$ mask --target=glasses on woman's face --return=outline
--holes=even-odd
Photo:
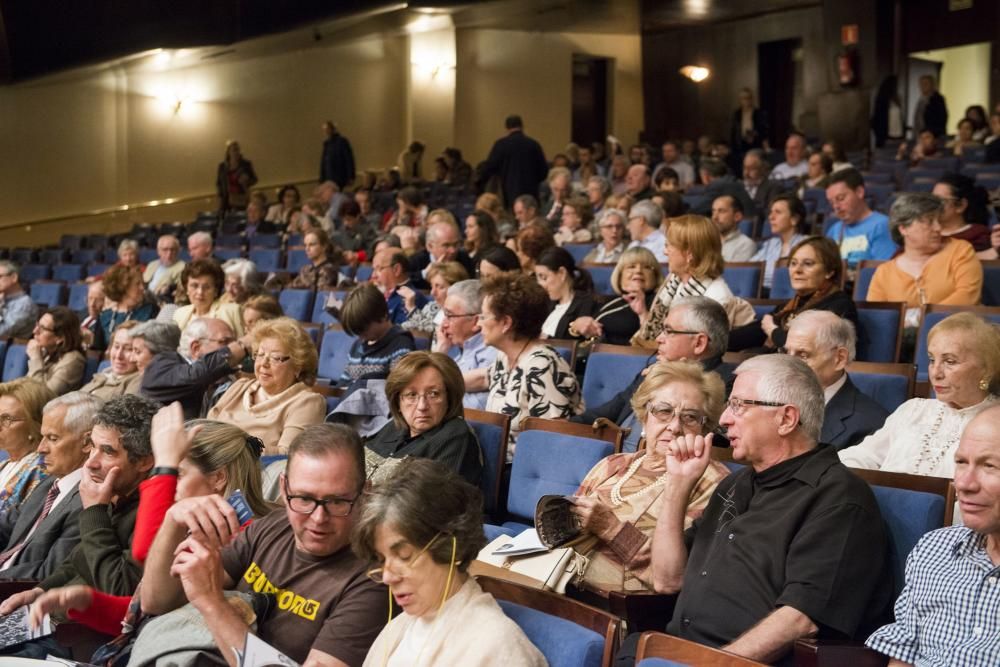
[[[392,557],[396,561],[389,570],[398,577],[405,578],[410,576],[418,560],[425,554],[441,535],[440,531],[416,554],[412,556],[402,557]],[[369,578],[377,583],[383,583],[383,575],[388,566],[389,561],[386,559],[381,567],[370,570],[366,573]]]
[[[419,403],[420,399],[424,399],[429,404],[440,404],[445,398],[445,392],[438,390],[431,390],[423,394],[412,391],[403,392],[400,396],[401,403],[405,405],[415,405]]]
[[[8,414],[0,414],[0,430],[9,428],[12,424],[17,422],[26,421],[26,418],[20,418],[12,416]]]
[[[693,429],[702,427],[707,422],[707,417],[696,411],[686,410],[679,411],[672,405],[668,403],[662,403],[647,405],[647,411],[656,419],[662,423],[670,424],[677,416],[683,428]]]
[[[289,489],[287,478],[283,480],[285,496],[288,508],[297,513],[307,515],[311,515],[318,507],[322,507],[330,517],[343,517],[349,515],[360,496],[360,494],[351,499],[337,497],[325,499],[319,499],[304,495],[292,495]]]
[[[292,357],[288,355],[281,355],[274,353],[269,353],[259,352],[253,355],[253,359],[263,364],[267,364],[280,365],[288,362]]]

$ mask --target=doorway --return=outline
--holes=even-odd
[[[611,59],[574,54],[572,61],[572,133],[571,140],[581,146],[588,146],[594,142],[604,142],[608,132],[608,110],[609,106],[608,95]]]
[[[905,121],[909,129],[912,125],[913,115],[920,98],[919,78],[924,75],[933,76],[937,83],[937,90],[944,96],[948,111],[947,134],[954,134],[959,120],[964,117],[966,108],[975,105],[984,105],[989,116],[990,86],[990,66],[992,54],[992,43],[985,42],[935,50],[910,53],[907,61],[906,100],[907,113]]]
[[[796,128],[794,121],[797,91],[800,90],[800,65],[802,49],[802,39],[796,38],[758,44],[758,75],[759,107],[767,113],[770,124],[769,144],[780,151],[789,133]]]

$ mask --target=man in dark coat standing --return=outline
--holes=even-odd
[[[548,166],[542,148],[538,142],[524,134],[522,118],[516,114],[506,117],[505,125],[508,134],[495,142],[487,159],[481,166],[477,186],[482,188],[493,175],[499,176],[503,190],[502,195],[506,206],[512,206],[515,199],[521,195],[528,194],[537,198],[539,193],[539,185],[548,175]]]
[[[350,142],[340,134],[332,121],[325,121],[323,127],[326,137],[323,146],[319,182],[334,181],[341,190],[355,179],[355,165],[353,153]]]

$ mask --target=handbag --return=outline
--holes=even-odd
[[[503,535],[493,540],[480,551],[474,564],[482,564],[488,567],[473,567],[473,574],[483,574],[513,581],[536,588],[563,594],[571,581],[586,570],[588,560],[570,547],[558,548],[542,552],[523,555],[494,555],[495,551],[513,540],[511,536]],[[516,576],[506,576],[509,572]]]

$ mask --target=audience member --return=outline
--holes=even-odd
[[[424,181],[422,165],[422,159],[425,152],[425,145],[419,141],[412,141],[400,154],[397,160],[397,167],[403,183],[407,184],[416,183],[420,183]]]
[[[806,176],[808,171],[807,156],[807,146],[805,137],[800,133],[792,131],[786,140],[785,145],[785,161],[772,168],[769,178],[773,180],[784,180]]]
[[[254,238],[260,234],[274,234],[278,232],[280,228],[276,223],[266,220],[265,216],[266,210],[266,199],[262,192],[257,191],[251,195],[251,199],[246,208],[246,222],[242,233],[244,237],[249,243],[253,243]],[[258,196],[262,201],[259,202],[254,199]]]
[[[123,323],[116,328],[107,355],[110,365],[106,370],[95,373],[91,380],[80,389],[82,393],[92,395],[105,400],[128,393],[133,394],[139,393],[141,378],[137,365],[133,357],[132,334],[139,323],[131,320]]]
[[[635,203],[647,199],[653,195],[653,190],[651,186],[651,174],[648,166],[642,163],[638,164],[633,164],[628,170],[625,177],[625,193],[630,203]]]
[[[412,296],[413,302],[413,308],[422,308],[427,301],[426,296],[413,287],[409,272],[409,260],[402,250],[395,248],[391,248],[377,252],[373,260],[372,282],[380,291],[389,311],[389,324],[402,324],[409,316],[405,301],[407,296]]]
[[[840,451],[841,462],[852,467],[950,478],[954,472],[954,453],[962,431],[973,417],[997,403],[997,396],[1000,391],[1000,331],[972,313],[957,313],[946,318],[931,328],[928,335],[929,379],[935,399],[913,398],[905,402],[890,415],[883,427],[855,446]]]
[[[839,244],[842,258],[846,260],[853,271],[861,260],[887,260],[896,254],[897,248],[890,235],[888,218],[882,213],[872,211],[865,199],[864,179],[856,169],[845,169],[832,175],[826,194],[835,218],[824,234]]]
[[[395,201],[397,209],[387,211],[382,223],[382,230],[391,230],[397,226],[420,228],[424,227],[429,210],[426,204],[421,190],[417,186],[409,185],[398,190]]]
[[[292,215],[299,210],[301,202],[301,195],[297,187],[292,184],[281,186],[277,194],[277,202],[269,207],[266,212],[265,221],[285,226],[291,222]],[[320,181],[326,180],[325,178],[321,178]]]
[[[651,202],[640,201],[630,207],[628,214],[628,231],[631,238],[628,248],[642,247],[650,251],[660,263],[667,263],[667,256],[665,248],[666,238],[661,228],[663,213],[659,206]]]
[[[0,558],[0,578],[38,580],[47,577],[65,560],[80,541],[80,528],[78,520],[82,507],[77,487],[83,476],[83,466],[92,451],[90,434],[103,400],[76,391],[50,400],[42,410],[41,437],[37,450],[40,464],[47,476],[18,507],[11,507],[0,516],[0,544],[4,545]]]
[[[571,331],[571,323],[580,317],[591,316],[595,309],[593,297],[593,283],[587,270],[578,269],[571,254],[563,248],[553,247],[542,253],[535,268],[535,277],[550,299],[547,317],[542,325],[541,339],[563,339],[580,336]]]
[[[653,182],[654,188],[657,194],[680,191],[682,189],[680,183],[680,178],[677,172],[672,167],[664,167],[657,169],[654,173]]]
[[[132,346],[132,357],[138,371],[141,385],[141,377],[156,355],[169,351],[177,351],[180,347],[180,330],[174,323],[155,322],[158,326],[153,326],[148,323],[143,323],[130,332],[130,339]]]
[[[0,450],[6,453],[6,460],[0,463],[0,516],[18,507],[47,475],[41,460],[35,452],[41,439],[40,431],[44,406],[56,396],[53,391],[40,382],[27,378],[19,378],[11,381],[0,383],[0,426],[5,436],[0,440]]]
[[[105,350],[110,344],[116,327],[128,320],[143,322],[155,317],[158,309],[155,303],[147,299],[147,294],[140,275],[134,270],[126,267],[114,266],[106,272],[102,281],[106,298],[106,306],[99,316],[99,324],[96,328],[93,346],[99,350]]]
[[[986,610],[994,608],[996,564],[1000,558],[997,541],[1000,536],[1000,497],[996,482],[996,467],[1000,452],[1000,409],[993,407],[976,416],[964,430],[955,455],[954,484],[964,525],[948,527],[926,533],[907,557],[905,586],[895,604],[895,621],[879,629],[865,641],[868,646],[890,658],[890,664],[953,664],[986,665],[996,660],[996,650],[992,632],[995,616]]]
[[[662,160],[653,171],[652,177],[655,183],[657,178],[658,172],[668,168],[673,170],[677,176],[678,184],[681,189],[685,189],[694,184],[696,175],[692,164],[682,156],[677,142],[673,141],[665,141],[661,147],[661,154]]]
[[[937,138],[933,132],[927,128],[915,134],[917,138],[911,150],[907,151],[907,146],[905,142],[899,145],[896,158],[898,160],[908,159],[911,167],[918,166],[921,161],[926,158],[939,156],[940,152]]]
[[[807,212],[804,204],[795,194],[783,194],[772,198],[768,218],[768,222],[772,236],[762,242],[760,247],[750,260],[765,262],[763,284],[768,291],[773,283],[774,269],[779,261],[790,256],[791,250],[805,238],[801,231],[806,225]]]
[[[232,140],[227,142],[224,160],[220,162],[217,169],[216,188],[220,203],[219,210],[224,213],[233,210],[241,210],[245,208],[248,202],[250,188],[257,183],[257,178],[251,162],[243,157],[239,143]]]
[[[243,334],[243,330],[239,304],[225,303],[220,299],[225,285],[225,275],[218,263],[211,259],[198,259],[189,263],[182,274],[181,282],[191,303],[177,309],[173,316],[173,321],[181,329],[180,351],[189,349],[191,336],[186,330],[192,320],[208,317],[223,320],[239,338]]]
[[[840,144],[834,141],[827,141],[822,144],[820,154],[830,159],[830,167],[826,171],[827,175],[843,169],[853,168],[853,164],[848,160],[846,152]]]
[[[890,211],[890,229],[894,241],[902,246],[902,252],[893,259],[878,266],[873,274],[866,298],[871,301],[890,301],[906,303],[909,310],[906,320],[906,327],[918,327],[923,304],[974,305],[980,302],[983,279],[983,268],[972,247],[966,240],[944,238],[940,233],[939,215],[942,209],[942,200],[929,193],[904,193],[897,198]]]
[[[37,318],[37,309],[30,296],[22,288],[19,282],[19,267],[12,262],[5,260],[0,260],[0,305],[0,338],[29,338]]]
[[[156,248],[158,259],[148,264],[143,274],[143,280],[148,291],[159,301],[170,301],[178,285],[185,263],[179,260],[180,244],[176,236],[170,235],[162,235],[157,241]]]
[[[817,152],[810,155],[807,161],[808,169],[807,173],[802,179],[801,184],[797,192],[800,197],[803,197],[806,189],[813,188],[820,188],[825,189],[829,184],[829,178],[834,170],[834,163],[832,158],[828,155],[822,152]],[[852,168],[850,162],[841,168]]]
[[[614,454],[598,462],[585,477],[573,497],[574,512],[587,537],[573,546],[574,551],[585,558],[586,566],[580,575],[584,587],[605,591],[653,591],[654,585],[650,557],[653,535],[663,503],[662,496],[666,481],[668,456],[675,440],[709,433],[716,428],[724,406],[725,387],[717,374],[704,372],[698,362],[678,361],[653,364],[632,398],[631,407],[644,433],[645,448],[639,452]],[[710,462],[690,493],[684,517],[684,529],[702,514],[717,485],[730,471],[720,462]]]
[[[103,281],[96,281],[88,284],[86,307],[86,311],[82,316],[80,328],[83,344],[86,349],[93,349],[100,324],[100,316],[105,307],[106,298]]]
[[[330,241],[333,246],[341,249],[343,261],[351,265],[355,265],[373,256],[373,247],[376,236],[375,227],[363,217],[359,204],[355,201],[348,200],[342,204],[339,212],[341,227],[330,237]],[[356,199],[361,192],[355,194]]]
[[[727,262],[744,262],[749,261],[757,251],[757,244],[748,236],[741,231],[740,224],[744,217],[743,203],[737,198],[730,195],[722,195],[713,201],[711,207],[711,218],[721,235],[723,259]]]
[[[542,149],[538,142],[524,134],[522,118],[516,114],[506,117],[505,123],[506,135],[495,142],[486,160],[479,168],[479,174],[476,184],[481,190],[490,178],[495,176],[499,179],[505,201],[511,203],[524,194],[538,196],[538,185],[546,176],[548,168]]]
[[[540,207],[537,198],[533,195],[526,194],[518,197],[514,200],[513,209],[513,213],[518,224],[518,229],[523,228],[531,224],[542,224],[542,219],[539,214]]]
[[[190,262],[201,260],[213,259],[214,244],[211,234],[203,231],[199,231],[188,236],[187,241],[187,245],[190,258]],[[183,281],[181,284],[183,288]]]
[[[563,207],[568,199],[573,194],[572,183],[572,175],[569,168],[560,166],[554,166],[549,171],[546,182],[549,193],[541,208],[542,216],[548,228],[553,229],[557,228],[561,220]]]
[[[924,75],[919,78],[920,97],[914,111],[912,126],[914,136],[925,130],[929,130],[936,137],[944,136],[946,132],[948,113],[947,106],[944,98],[936,89],[936,82],[933,76]]]
[[[513,248],[518,258],[522,271],[528,274],[534,274],[536,263],[543,252],[556,245],[552,232],[547,227],[540,224],[532,224],[519,230],[513,241]]]
[[[344,372],[339,381],[348,386],[348,394],[366,380],[384,380],[393,366],[404,356],[416,348],[412,333],[395,325],[389,316],[385,300],[377,288],[371,285],[359,285],[348,294],[339,313],[339,319],[346,333],[357,337],[350,347]]]
[[[380,565],[367,573],[370,578],[389,587],[392,596],[404,613],[389,623],[377,637],[364,662],[366,666],[416,663],[426,655],[427,664],[495,666],[513,664],[525,667],[541,667],[548,664],[540,652],[467,571],[483,544],[481,492],[433,461],[416,460],[370,492],[351,542],[355,552],[363,559]],[[433,633],[423,626],[433,626]]]
[[[479,278],[485,278],[502,272],[513,271],[521,272],[521,264],[517,254],[509,248],[505,246],[497,246],[486,251],[478,263],[478,269],[477,273]]]
[[[990,115],[990,121],[991,135],[985,141],[986,146],[984,158],[986,163],[994,164],[1000,161],[1000,144],[995,140],[1000,139],[1000,111],[997,111]]]
[[[571,321],[568,332],[571,336],[602,340],[607,343],[618,345],[627,345],[640,326],[640,320],[630,304],[635,299],[646,300],[646,308],[650,307],[657,291],[663,281],[661,268],[653,254],[644,248],[636,247],[625,251],[612,273],[610,281],[612,290],[619,296],[606,302],[593,316],[583,315]]]
[[[973,124],[973,132],[972,137],[974,141],[981,142],[988,136],[990,131],[989,124],[985,108],[981,105],[972,105],[966,108],[965,117]]]
[[[320,230],[312,230],[304,235],[303,241],[308,262],[300,268],[298,273],[289,284],[290,288],[305,289],[318,291],[335,289],[341,282],[340,266],[341,254],[324,231]]]
[[[610,182],[604,175],[590,177],[586,182],[585,191],[593,212],[595,216],[599,215],[604,209],[607,198],[611,196],[613,192]]]
[[[426,249],[416,253],[409,259],[410,286],[415,289],[425,289],[429,288],[428,272],[431,265],[443,262],[457,262],[461,264],[468,275],[473,275],[475,271],[474,263],[466,251],[462,248],[461,233],[453,217],[449,215],[450,220],[429,224],[426,233]]]
[[[991,250],[989,222],[990,218],[988,207],[989,196],[985,188],[976,184],[974,178],[956,173],[945,173],[934,186],[933,193],[942,200],[942,208],[938,217],[941,228],[941,235],[947,238],[964,240],[969,242],[977,253]]]
[[[522,419],[529,416],[559,419],[577,414],[584,409],[577,380],[568,364],[557,351],[539,340],[548,308],[549,297],[534,278],[526,275],[502,274],[482,281],[483,305],[479,320],[485,342],[499,351],[487,374],[488,396],[485,410],[508,415],[511,420],[508,461],[512,460]],[[466,387],[474,391],[481,390],[486,387]]]
[[[685,298],[675,303],[666,317],[664,329],[656,339],[657,351],[646,363],[684,361],[697,361],[705,372],[714,371],[720,375],[727,390],[731,387],[733,366],[722,361],[728,342],[729,323],[724,309],[715,301],[706,297],[697,296]],[[643,369],[628,386],[603,405],[590,407],[579,415],[569,418],[574,422],[591,424],[601,418],[611,421],[627,431],[623,445],[624,451],[636,451],[642,435],[641,425],[632,406],[632,399],[645,377],[648,370]]]
[[[244,304],[250,297],[259,295],[263,291],[264,285],[264,278],[258,270],[254,262],[244,258],[233,258],[225,262],[222,267],[225,278],[223,295],[219,298],[221,302],[240,305]]]
[[[54,394],[59,395],[80,388],[87,359],[83,354],[79,320],[74,312],[65,306],[55,306],[45,310],[39,318],[31,338],[26,345],[28,367],[26,377],[45,384]]]
[[[609,180],[611,184],[613,194],[618,195],[622,195],[626,193],[627,187],[627,174],[630,167],[629,159],[625,155],[618,154],[612,158],[609,174]]]
[[[593,238],[589,227],[593,220],[593,212],[589,200],[581,196],[574,195],[565,200],[561,214],[561,223],[554,235],[556,243],[560,246],[570,243],[590,243]]]
[[[501,244],[496,222],[492,216],[484,211],[475,210],[465,219],[465,250],[473,265],[477,263],[486,251]]]
[[[322,126],[325,137],[322,149],[319,182],[333,181],[342,189],[351,184],[355,178],[355,161],[350,141],[340,133],[336,125],[328,119]]]
[[[625,250],[626,246],[624,239],[624,234],[628,219],[628,214],[620,209],[614,208],[604,208],[597,217],[597,224],[600,235],[600,241],[587,254],[584,258],[583,263],[598,263],[609,264],[617,262]]]
[[[244,359],[251,354],[245,342],[236,339],[232,330],[224,321],[212,318],[200,318],[189,324],[190,340],[188,349],[181,355],[175,348],[157,353],[142,372],[140,394],[167,406],[177,400],[181,405],[186,419],[191,419],[205,415],[220,394],[220,385],[228,386],[232,374],[239,370]],[[148,339],[159,334],[154,329],[173,326],[160,323],[144,324],[134,330],[133,336]]]
[[[208,418],[234,424],[263,441],[266,454],[285,454],[293,440],[305,427],[322,422],[326,414],[326,403],[323,396],[312,391],[310,387],[315,380],[318,361],[317,351],[309,336],[294,319],[283,317],[258,323],[251,335],[254,363],[254,377],[235,380],[207,413]],[[242,358],[231,343],[227,352],[219,349],[216,354],[223,358],[216,379],[224,373],[227,359]]]
[[[244,305],[242,311],[242,318],[245,334],[251,333],[253,329],[258,322],[277,318],[284,315],[283,310],[279,302],[272,296],[268,294],[263,294],[255,297],[251,297]]]
[[[753,210],[744,210],[745,214],[754,215],[759,211],[765,211],[769,210],[771,199],[782,191],[782,184],[769,178],[769,166],[762,151],[758,149],[750,149],[743,158],[743,187],[754,204]]]
[[[463,398],[465,387],[460,368],[448,357],[442,353],[414,351],[402,358],[390,371],[384,387],[393,419],[373,436],[365,440],[368,478],[377,485],[396,468],[409,468],[410,462],[403,463],[407,458],[428,458],[446,466],[471,484],[478,485],[483,466],[482,455],[476,436],[463,418]]]
[[[956,157],[962,157],[966,148],[983,146],[981,142],[973,137],[975,129],[973,122],[967,118],[963,118],[958,122],[956,137],[946,144],[946,148]]]
[[[674,439],[667,458],[667,477],[652,546],[652,578],[657,592],[680,592],[668,632],[682,638],[713,646],[757,661],[772,662],[784,657],[798,638],[853,638],[863,636],[880,621],[891,594],[891,578],[888,574],[888,543],[882,518],[870,487],[838,462],[834,448],[818,444],[823,414],[823,391],[811,370],[802,361],[782,355],[765,355],[745,361],[736,371],[737,379],[720,424],[727,428],[735,460],[747,463],[746,467],[721,481],[703,514],[685,533],[684,522],[688,499],[709,462],[712,436]],[[621,662],[632,654],[628,640],[619,654]],[[763,567],[747,554],[756,554],[772,567]]]
[[[823,389],[826,407],[819,441],[840,450],[857,444],[864,438],[883,426],[889,414],[881,405],[857,389],[846,372],[846,367],[855,360],[856,336],[854,324],[828,310],[812,310],[800,314],[791,324],[782,351],[803,361],[813,370]]]
[[[313,197],[318,200],[323,210],[319,220],[322,229],[330,236],[335,228],[339,227],[337,216],[343,203],[349,200],[348,196],[342,192],[340,187],[336,182],[329,180],[321,183],[314,189]],[[304,234],[309,229],[303,229]],[[418,190],[417,196],[421,195]]]
[[[443,261],[429,266],[426,276],[430,286],[431,297],[422,308],[416,308],[416,293],[410,291],[404,298],[404,305],[409,315],[408,319],[400,325],[403,329],[430,334],[434,334],[443,319],[441,312],[448,289],[457,282],[468,279],[469,275],[460,263],[453,261]]]
[[[442,309],[443,317],[436,334],[435,351],[447,354],[452,357],[463,374],[466,390],[463,396],[463,406],[483,410],[487,401],[486,374],[496,355],[496,349],[486,344],[481,330],[479,317],[482,306],[479,280],[464,280],[449,287]],[[469,387],[470,379],[476,385],[484,388],[480,391],[472,391]]]
[[[730,174],[727,166],[723,161],[712,158],[701,160],[699,170],[700,178],[705,187],[698,199],[691,204],[691,212],[707,217],[711,215],[713,202],[720,196],[729,196],[739,201],[744,211],[750,211],[754,210],[754,205],[744,186],[740,183]]]

